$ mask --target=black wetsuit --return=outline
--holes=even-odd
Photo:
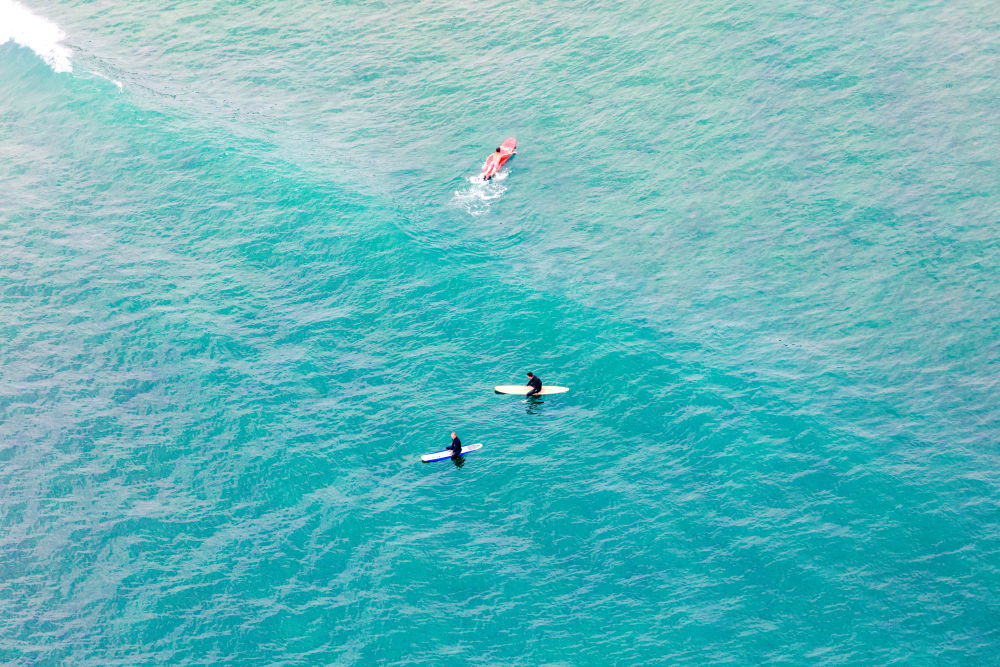
[[[542,382],[539,377],[533,376],[528,382],[526,386],[533,387],[525,396],[531,396],[536,394],[540,392],[542,388]]]
[[[452,458],[456,458],[461,455],[462,447],[460,439],[456,437],[452,439],[451,445],[449,448],[452,452]]]

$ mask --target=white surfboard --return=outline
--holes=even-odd
[[[495,392],[501,394],[506,394],[525,395],[530,391],[531,387],[524,385],[499,385],[494,387]],[[560,386],[549,386],[543,385],[542,390],[534,395],[548,395],[565,393],[569,391],[569,388]]]
[[[452,451],[449,448],[438,452],[422,455],[422,462],[433,462],[450,459],[452,455]],[[484,446],[480,443],[468,445],[463,445],[461,452],[461,455],[465,455],[471,452],[477,451]]]

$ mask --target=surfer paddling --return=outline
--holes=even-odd
[[[501,155],[502,151],[501,147],[497,147],[494,154],[492,154],[488,157],[483,170],[483,179],[488,180],[498,171],[501,165]]]
[[[526,385],[532,388],[526,395],[528,397],[538,394],[542,388],[542,380],[536,376],[531,372],[527,372],[527,376],[529,379]]]
[[[491,180],[509,159],[513,156],[516,151],[517,143],[515,138],[512,137],[505,140],[487,159],[483,167],[481,175],[483,180]]]

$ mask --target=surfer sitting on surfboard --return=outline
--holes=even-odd
[[[536,376],[531,372],[527,372],[527,376],[530,380],[525,385],[533,388],[525,395],[528,397],[532,396],[540,392],[542,388],[542,383],[541,379]]]
[[[455,459],[460,458],[462,450],[462,445],[460,439],[457,437],[456,432],[452,432],[451,435],[452,440],[451,444],[448,449],[452,450],[452,458]]]

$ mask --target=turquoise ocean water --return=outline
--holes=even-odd
[[[1000,240],[1000,4],[981,0],[601,2],[405,2],[0,0],[0,662],[106,664],[995,664],[1000,658]],[[491,393],[493,384],[522,382],[528,369],[573,391],[532,404]],[[485,156],[507,136],[517,136],[520,150],[502,177],[487,186],[472,182]],[[485,447],[463,465],[419,463],[420,455],[446,446],[451,430]]]

